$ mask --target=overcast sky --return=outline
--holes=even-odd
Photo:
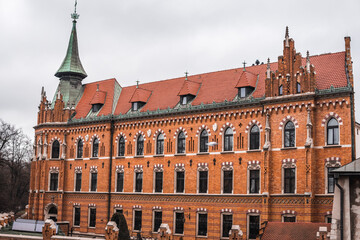
[[[138,79],[141,83],[183,76],[186,69],[190,75],[239,67],[244,60],[250,65],[258,59],[264,63],[268,57],[274,62],[282,52],[283,42],[286,25],[290,30],[290,37],[294,39],[296,48],[304,57],[308,49],[311,55],[344,51],[344,36],[351,36],[352,55],[354,63],[355,91],[359,92],[360,84],[357,83],[360,70],[360,0],[304,0],[300,1],[280,0],[266,1],[250,0],[123,0],[78,0],[78,12],[80,16],[77,27],[81,61],[89,76],[82,83],[91,82],[115,77],[122,86],[134,85]],[[72,25],[70,15],[73,11],[74,0],[0,0],[0,90],[0,118],[22,128],[32,139],[34,132],[33,127],[36,123],[41,87],[44,86],[50,101],[60,80],[54,76],[65,55]],[[356,94],[356,108],[360,107],[360,96]],[[356,120],[360,121],[360,110],[356,114]]]

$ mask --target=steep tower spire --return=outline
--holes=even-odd
[[[288,26],[286,26],[285,41],[285,47],[289,47],[289,31]]]
[[[60,78],[67,77],[72,77],[77,78],[81,80],[87,77],[87,75],[81,63],[79,55],[78,44],[76,26],[77,21],[76,21],[79,17],[79,16],[76,11],[77,3],[77,1],[75,1],[75,6],[74,13],[71,14],[71,18],[73,19],[73,25],[71,34],[66,55],[60,67],[56,73],[55,76]]]

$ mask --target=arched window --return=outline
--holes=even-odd
[[[259,149],[260,145],[260,131],[258,126],[256,125],[255,125],[251,128],[250,133],[250,150],[257,149]]]
[[[118,147],[118,156],[124,156],[125,152],[125,141],[124,137],[120,137]]]
[[[52,143],[52,158],[57,159],[55,158],[59,158],[60,146],[59,142],[60,141],[56,140]]]
[[[139,156],[143,155],[144,141],[144,139],[142,135],[140,135],[137,140],[137,155]]]
[[[206,129],[205,129],[201,132],[200,137],[200,152],[208,152],[208,134]]]
[[[92,157],[98,157],[99,143],[99,142],[98,138],[94,138],[93,143],[92,153]]]
[[[339,125],[336,119],[334,118],[332,118],[328,121],[327,126],[327,145],[338,145],[339,143]]]
[[[157,137],[156,148],[156,154],[160,155],[164,153],[164,136],[163,134],[159,134]]]
[[[229,127],[228,127],[225,132],[224,137],[224,151],[232,151],[233,149],[233,132],[231,128]]]
[[[185,153],[185,145],[186,147],[185,140],[185,136],[184,132],[181,131],[178,135],[177,142],[177,152],[178,154]]]
[[[295,147],[295,126],[293,122],[290,121],[286,123],[284,131],[284,147]]]
[[[298,81],[296,87],[296,92],[299,93],[301,93],[301,85]]]
[[[279,88],[279,96],[283,95],[283,85],[280,85]]]
[[[77,158],[83,158],[83,141],[80,139],[79,138],[77,145]]]

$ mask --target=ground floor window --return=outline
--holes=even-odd
[[[292,215],[284,215],[283,218],[283,222],[296,222],[296,216]]]
[[[73,225],[76,226],[80,226],[80,207],[75,207],[74,210],[74,221]]]
[[[184,232],[184,224],[185,220],[184,217],[184,213],[182,212],[175,212],[175,229],[174,233],[177,234],[183,234]]]
[[[207,236],[207,220],[208,218],[207,213],[198,213],[198,218],[197,235],[200,236]]]
[[[222,232],[221,236],[224,237],[229,237],[229,233],[231,229],[233,220],[233,218],[232,214],[222,214]]]
[[[153,214],[153,232],[158,232],[159,229],[162,222],[162,212],[160,211],[154,211]]]
[[[260,220],[260,216],[258,215],[250,215],[249,214],[248,219],[249,239],[256,239],[257,235],[259,234]]]
[[[133,230],[136,231],[141,231],[142,223],[142,211],[140,210],[134,210],[134,223]]]
[[[89,211],[89,227],[95,227],[96,225],[96,208],[90,208]]]

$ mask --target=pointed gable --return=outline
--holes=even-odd
[[[96,104],[103,104],[105,103],[106,93],[107,92],[97,90],[95,93],[94,97],[93,98],[90,103],[91,105]]]
[[[148,100],[151,94],[151,91],[149,90],[144,89],[140,88],[136,88],[130,100],[131,103],[136,102],[142,102],[146,103]]]
[[[190,94],[191,95],[196,96],[198,92],[200,87],[200,83],[188,80],[185,80],[178,94],[178,96],[182,96]]]
[[[237,88],[244,87],[256,87],[257,75],[256,75],[245,70],[241,75],[235,87]]]

